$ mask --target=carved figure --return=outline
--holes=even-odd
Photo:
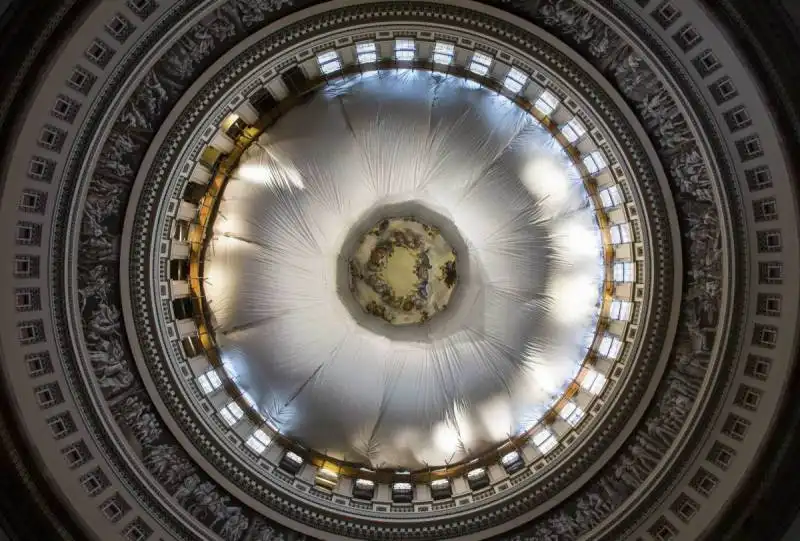
[[[145,405],[136,397],[130,397],[124,403],[121,409],[121,415],[122,419],[131,430],[139,442],[146,447],[156,441],[161,434],[162,430],[161,426],[156,416],[150,411],[151,405]]]
[[[677,436],[677,432],[673,430],[665,424],[661,424],[658,419],[650,418],[645,421],[646,431],[647,434],[656,445],[660,445],[664,448],[668,448]]]
[[[194,473],[194,468],[191,464],[178,450],[175,446],[164,444],[152,447],[144,461],[145,465],[152,474],[169,489],[172,489],[178,485],[186,478]]]
[[[228,541],[238,541],[239,539],[248,527],[249,521],[241,512],[242,511],[238,508],[232,508],[231,513],[224,524],[220,533],[221,537]]]
[[[192,474],[184,479],[173,495],[178,502],[184,507],[185,507],[195,491],[200,485],[200,477],[196,474]]]
[[[90,298],[97,297],[101,303],[108,304],[108,296],[110,292],[111,286],[110,282],[108,281],[106,269],[103,265],[95,265],[89,272],[85,284],[78,290],[78,294],[81,311],[82,312],[86,309],[87,303]]]

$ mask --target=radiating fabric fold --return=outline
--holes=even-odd
[[[247,150],[224,192],[206,264],[206,294],[224,361],[232,367],[239,383],[275,427],[302,443],[332,456],[382,467],[414,468],[450,463],[484,450],[535,422],[575,375],[585,355],[587,335],[595,329],[603,276],[602,253],[595,217],[576,169],[548,131],[510,100],[466,80],[426,72],[395,70],[348,78],[324,88],[307,103],[290,111]],[[363,326],[358,320],[375,316],[353,313],[342,301],[337,279],[347,235],[366,216],[405,201],[424,206],[450,223],[468,252],[457,254],[470,264],[469,287],[474,294],[467,309],[442,312],[434,317],[451,318],[445,330],[420,340],[398,339]]]

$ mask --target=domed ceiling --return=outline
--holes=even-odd
[[[763,446],[785,422],[786,383],[794,372],[799,250],[791,154],[757,75],[746,66],[728,32],[699,4],[687,1],[365,2],[127,0],[103,3],[52,15],[63,45],[40,52],[48,63],[22,62],[11,93],[27,107],[0,111],[19,118],[5,154],[2,212],[11,286],[1,331],[10,430],[5,447],[21,478],[38,470],[25,489],[62,538],[278,540],[326,539],[674,540],[721,539],[714,525],[729,522],[764,462]]]
[[[412,469],[460,461],[535,424],[578,372],[595,333],[604,271],[599,232],[579,172],[551,133],[511,100],[464,79],[423,71],[393,70],[361,74],[336,82],[284,116],[244,153],[225,188],[206,255],[204,292],[222,360],[277,431],[348,461]]]

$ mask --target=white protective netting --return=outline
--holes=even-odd
[[[578,173],[555,140],[537,121],[510,101],[467,80],[424,72],[399,70],[354,77],[326,87],[306,103],[290,111],[247,151],[225,190],[208,255],[205,289],[224,360],[273,426],[306,445],[336,457],[387,467],[412,468],[450,463],[486,449],[538,420],[578,371],[595,328],[603,276],[600,235]],[[473,285],[479,288],[479,300],[440,337],[398,341],[365,328],[343,304],[336,286],[337,263],[344,238],[362,217],[384,204],[419,200],[447,217],[468,247]]]

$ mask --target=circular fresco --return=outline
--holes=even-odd
[[[354,253],[348,259],[350,290],[359,304],[366,313],[395,325],[423,324],[440,312],[446,309],[457,282],[456,253],[450,244],[437,228],[418,221],[412,217],[383,219],[360,238],[360,242]]]

